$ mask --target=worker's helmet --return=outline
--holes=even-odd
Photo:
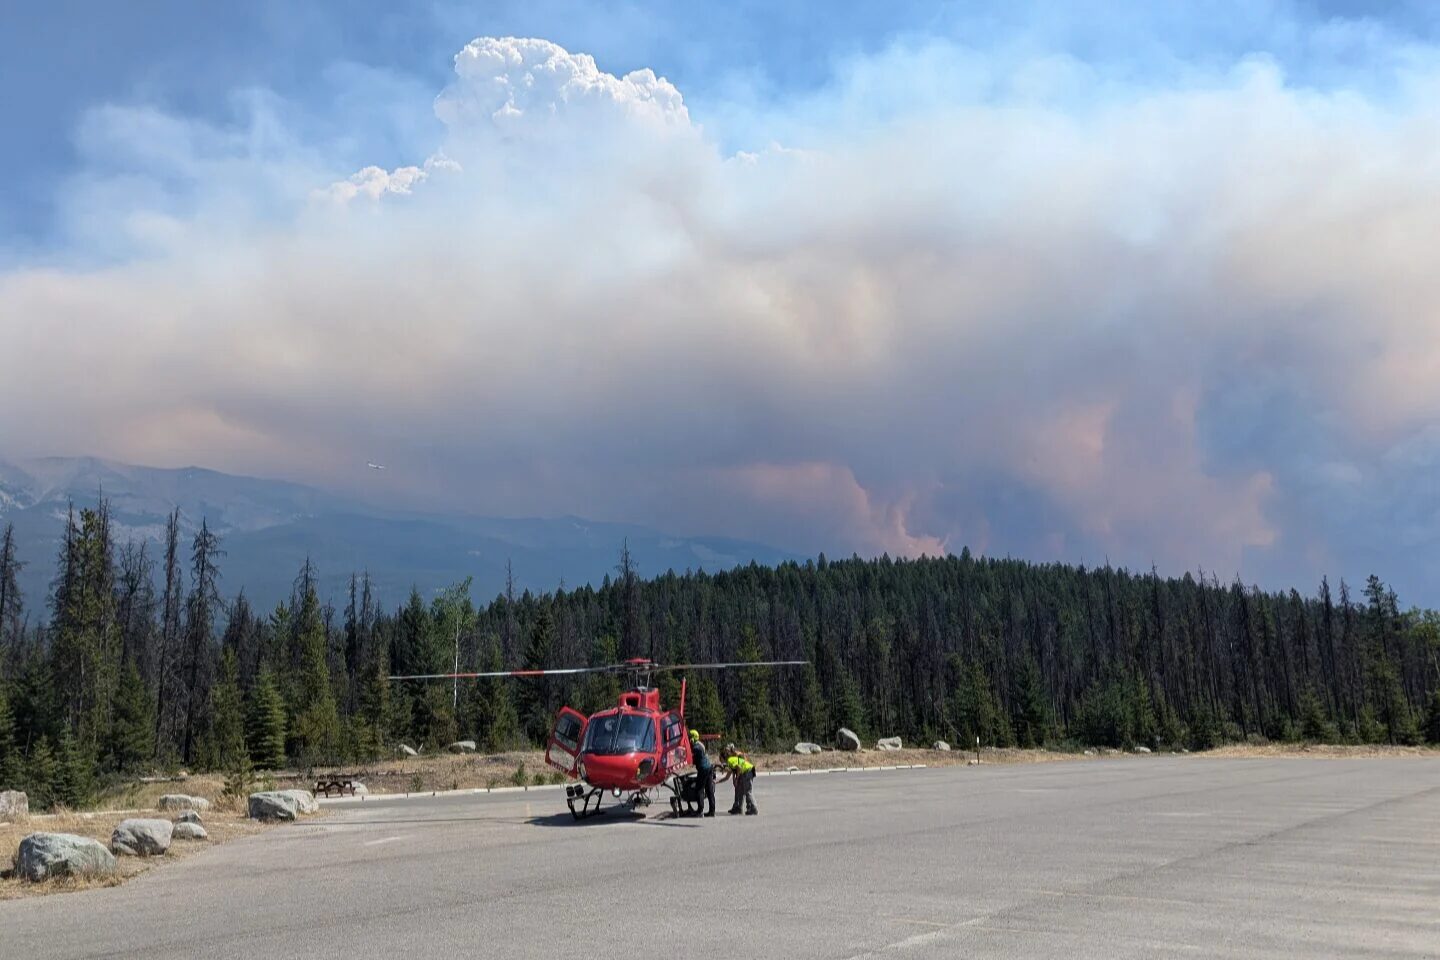
[[[737,752],[737,748],[733,742],[728,742],[725,748],[727,752],[733,754]]]
[[[691,729],[689,732],[689,738],[693,741],[697,741],[697,742],[701,739],[699,734],[697,730]]]

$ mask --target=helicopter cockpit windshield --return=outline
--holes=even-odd
[[[655,748],[655,725],[652,717],[641,714],[613,714],[592,718],[588,724],[582,752],[598,755],[619,755],[637,752],[652,752]]]

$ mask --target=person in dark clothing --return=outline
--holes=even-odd
[[[702,791],[708,802],[708,809],[702,816],[714,818],[716,805],[715,792],[715,768],[697,731],[692,729],[689,733],[693,760],[695,766],[699,789]]]

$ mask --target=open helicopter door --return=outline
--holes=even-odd
[[[588,718],[569,707],[564,707],[558,714],[548,742],[545,757],[546,762],[571,777],[578,777],[577,762]]]

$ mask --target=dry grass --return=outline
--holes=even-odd
[[[1374,759],[1407,757],[1416,758],[1440,758],[1440,748],[1414,746],[1298,744],[1233,744],[1219,747],[1194,756],[1220,758],[1299,758],[1322,759]]]
[[[525,784],[561,782],[559,773],[546,765],[541,751],[514,751],[498,754],[441,754],[333,768],[317,768],[309,779],[296,776],[281,779],[279,786],[312,789],[316,778],[339,773],[356,775],[374,794],[426,793],[449,790],[505,787],[517,785],[517,770],[523,763]],[[827,750],[820,754],[804,755],[789,753],[750,754],[762,772],[827,769],[837,767],[873,767],[922,764],[932,766],[966,765],[974,759],[974,752],[905,749],[898,751],[863,750],[858,752]],[[980,754],[983,763],[1031,763],[1078,759],[1078,754],[1037,750],[984,748]]]
[[[133,792],[128,790],[102,797],[104,803],[112,803],[121,798],[149,802],[143,805],[92,812],[64,811],[42,815],[31,815],[26,823],[0,824],[0,868],[9,869],[24,837],[36,832],[66,833],[96,839],[107,846],[116,824],[130,817],[170,819],[172,815],[158,812],[156,806],[159,796],[166,793],[187,793],[212,799],[212,809],[201,814],[209,841],[175,841],[164,856],[151,858],[117,857],[117,873],[111,876],[88,878],[59,878],[40,883],[30,883],[14,877],[0,878],[0,900],[116,885],[153,867],[196,854],[210,846],[266,829],[263,825],[245,818],[245,811],[238,803],[221,798],[218,778],[192,778],[185,783],[138,784]]]

